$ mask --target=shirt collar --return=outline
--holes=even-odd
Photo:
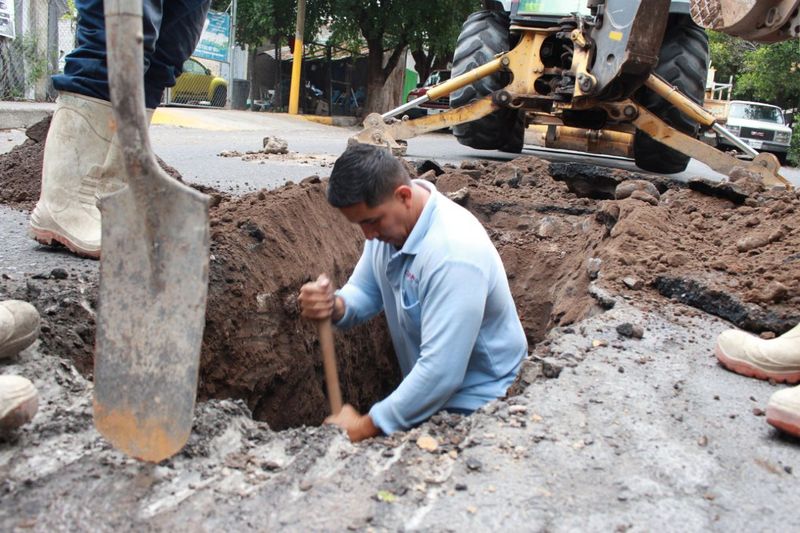
[[[404,254],[415,255],[418,251],[425,236],[431,224],[432,218],[438,202],[438,192],[433,184],[425,180],[413,179],[413,183],[422,187],[429,191],[430,194],[422,211],[411,232],[399,252]]]

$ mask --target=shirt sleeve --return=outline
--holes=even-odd
[[[488,280],[478,266],[465,262],[449,261],[441,266],[420,285],[421,319],[421,345],[420,356],[411,371],[392,394],[371,408],[370,413],[374,423],[386,434],[412,427],[422,422],[441,409],[462,384],[482,322],[488,293]]]
[[[348,282],[340,289],[336,291],[336,295],[341,297],[345,303],[345,313],[339,321],[334,323],[337,328],[346,329],[355,326],[368,320],[380,312],[383,308],[383,301],[380,289],[373,267],[372,243],[366,241],[364,250]]]

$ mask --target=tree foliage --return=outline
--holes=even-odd
[[[800,107],[800,42],[794,40],[760,46],[745,55],[743,68],[736,79],[735,94],[741,97],[747,97],[754,100],[771,103],[784,108],[791,108]]]
[[[744,65],[744,60],[747,53],[756,49],[756,45],[748,41],[721,33],[713,31],[708,31],[710,52],[710,56],[712,59],[712,65],[716,70],[716,80],[726,83],[731,77],[736,78],[740,72]]]
[[[480,6],[476,0],[447,0],[439,2],[431,2],[419,0],[329,0],[329,17],[332,34],[331,41],[341,43],[355,52],[365,43],[368,50],[368,89],[366,111],[385,111],[396,103],[384,89],[386,81],[401,59],[407,47],[423,52],[427,55],[445,55],[452,52],[461,24],[468,13]]]

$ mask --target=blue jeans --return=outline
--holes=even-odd
[[[174,86],[177,77],[182,71],[184,61],[189,58],[199,41],[211,0],[143,0],[144,66],[145,103],[147,108],[154,108],[158,106],[165,88]],[[110,101],[106,55],[105,23],[102,0],[76,0],[78,15],[76,36],[77,46],[65,59],[64,73],[52,77],[54,87],[60,91],[67,91]]]

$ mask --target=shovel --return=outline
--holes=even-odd
[[[127,186],[99,200],[102,222],[102,245],[94,378],[94,425],[116,448],[137,459],[156,462],[172,456],[184,446],[191,431],[207,293],[209,245],[208,198],[171,178],[159,168],[150,146],[144,100],[141,0],[105,0],[105,11],[110,91],[117,133],[122,148]]]
[[[327,389],[331,414],[338,414],[342,408],[342,399],[337,370],[335,356],[332,326],[331,318],[327,318],[318,322],[318,329]]]

